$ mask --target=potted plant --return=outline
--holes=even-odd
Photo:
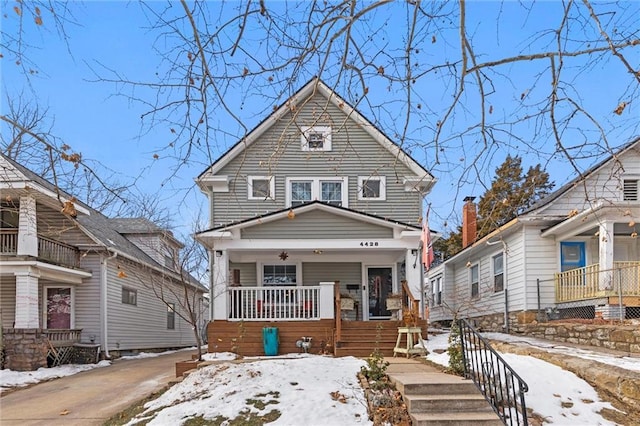
[[[400,310],[402,307],[402,295],[400,294],[394,293],[389,295],[388,295],[386,299],[386,306],[387,310],[391,311],[396,310]]]
[[[355,303],[354,299],[350,296],[349,295],[341,294],[340,297],[340,309],[343,310],[353,310],[355,307]]]

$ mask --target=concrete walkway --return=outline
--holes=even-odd
[[[101,425],[109,418],[152,393],[161,389],[175,378],[175,362],[190,359],[195,350],[178,352],[151,358],[114,361],[111,366],[94,369],[69,376],[38,384],[29,388],[14,391],[0,398],[0,422],[3,426],[12,425]]]

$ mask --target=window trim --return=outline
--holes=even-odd
[[[301,128],[301,134],[300,138],[301,142],[301,150],[305,152],[325,152],[332,151],[332,131],[330,126],[305,126]],[[322,134],[324,139],[322,148],[313,148],[309,146],[308,135],[314,133]]]
[[[248,176],[247,181],[247,200],[256,200],[263,201],[268,199],[271,200],[275,200],[275,176]],[[265,197],[257,197],[253,195],[253,180],[264,180],[268,181],[269,185],[269,194]]]
[[[386,201],[386,176],[358,176],[358,200],[367,201]],[[364,197],[364,183],[368,181],[380,181],[379,196],[377,197]]]
[[[471,299],[476,299],[480,297],[480,263],[475,263],[469,266],[469,277],[470,291],[470,295]],[[476,282],[473,281],[473,271],[475,268],[477,272]],[[476,285],[475,294],[474,293],[474,284]]]
[[[292,193],[291,186],[292,182],[311,182],[311,199],[307,202],[311,202],[315,200],[323,201],[325,200],[321,200],[321,182],[342,182],[342,194],[341,207],[348,207],[348,176],[330,176],[316,177],[300,176],[298,177],[286,177],[286,207],[292,207]]]
[[[491,272],[493,293],[500,293],[504,291],[505,285],[505,259],[504,252],[500,252],[491,256]],[[496,274],[495,261],[498,257],[502,257],[502,271],[498,274]],[[502,275],[502,289],[496,291],[496,278],[498,275]]]
[[[257,265],[257,277],[259,281],[258,286],[261,287],[281,286],[277,285],[266,284],[264,280],[264,266],[296,266],[296,281],[295,285],[283,285],[289,287],[297,287],[302,286],[302,262],[279,262],[281,263],[273,262],[266,261],[264,262],[259,262]]]
[[[175,310],[175,303],[167,303],[167,330],[174,330],[176,329],[175,325],[175,317],[176,319]]]
[[[133,306],[137,306],[137,290],[130,287],[125,286],[121,286],[121,304],[123,304]],[[126,290],[129,294],[134,294],[134,302],[130,304],[130,301],[125,301],[124,295]]]

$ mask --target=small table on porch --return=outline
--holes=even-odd
[[[422,342],[421,333],[421,327],[398,327],[398,335],[396,345],[393,351],[393,356],[395,357],[397,353],[405,353],[407,358],[414,354],[426,354],[427,351]],[[403,334],[406,336],[406,347],[401,346]],[[420,347],[415,347],[416,343],[420,343]]]

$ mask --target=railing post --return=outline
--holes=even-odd
[[[334,286],[334,305],[335,313],[336,333],[335,340],[336,344],[341,341],[341,304],[340,285],[340,281],[335,281]]]

